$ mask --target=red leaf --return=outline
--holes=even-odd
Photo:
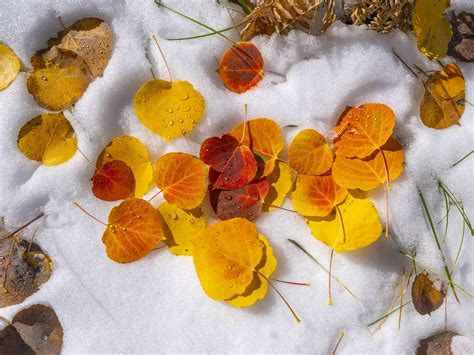
[[[238,93],[244,92],[257,85],[263,79],[263,58],[257,47],[252,42],[238,42],[227,50],[222,57],[219,66],[217,70],[221,79],[228,90]]]
[[[222,190],[231,190],[239,188],[249,183],[255,177],[257,170],[257,163],[252,152],[247,146],[243,145],[235,138],[229,135],[225,135],[221,138],[217,137],[211,137],[205,140],[201,146],[200,155],[201,160],[203,161],[220,174],[214,184],[214,187]]]
[[[99,199],[107,201],[113,201],[127,198],[133,196],[135,188],[135,179],[132,170],[127,164],[120,160],[112,160],[102,165],[102,166],[93,177],[93,184],[92,191],[95,196]]]
[[[258,217],[262,211],[262,204],[269,191],[269,183],[264,179],[257,181],[249,184],[241,188],[227,191],[216,191],[217,197],[217,204],[213,205],[213,207],[218,217],[223,220],[240,217],[252,220]]]

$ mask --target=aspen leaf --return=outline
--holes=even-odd
[[[183,153],[169,153],[162,156],[156,163],[154,175],[154,180],[157,186],[163,191],[164,197],[169,203],[176,204],[178,207],[189,210],[197,207],[203,202],[207,191],[208,183],[208,172],[209,168],[199,159],[191,155]]]
[[[151,182],[153,178],[153,171],[148,152],[146,146],[133,136],[119,136],[112,140],[104,149],[97,160],[96,165],[96,169],[101,170],[102,166],[108,162],[115,160],[120,160],[130,167],[133,173],[135,182],[134,197],[140,197],[147,193]]]
[[[445,11],[450,5],[450,0],[417,0],[413,11],[412,18],[413,30],[416,37],[419,50],[427,56],[431,60],[437,59],[446,55],[452,34],[451,25],[443,16]]]
[[[171,252],[176,255],[192,255],[192,240],[202,231],[206,228],[207,223],[204,215],[201,209],[197,208],[192,210],[184,210],[175,205],[165,202],[160,205],[158,209],[165,222],[164,230],[165,242],[168,246]]]
[[[451,346],[453,337],[459,335],[451,331],[445,331],[443,332],[434,334],[427,338],[419,340],[419,345],[416,351],[416,355],[454,355]]]
[[[6,45],[0,42],[0,90],[7,88],[11,82],[15,79],[19,72],[21,67],[21,63],[19,59],[15,53]]]
[[[29,307],[18,312],[13,319],[12,323],[18,333],[26,344],[33,350],[35,354],[60,354],[63,343],[63,328],[54,310],[50,307],[43,305],[37,304]]]
[[[336,206],[344,201],[348,194],[346,189],[337,185],[332,175],[320,176],[298,175],[296,182],[296,187],[292,195],[293,208],[302,216],[316,216],[323,217],[328,215],[333,211]]]
[[[237,296],[227,301],[228,304],[237,307],[249,307],[259,300],[264,298],[268,289],[268,282],[262,275],[263,275],[268,279],[276,269],[277,265],[277,261],[273,253],[273,251],[267,239],[263,235],[259,234],[259,238],[263,243],[265,247],[264,250],[263,257],[260,263],[257,267],[258,273],[254,272],[254,279],[243,294]]]
[[[262,210],[266,212],[272,211],[276,209],[282,205],[287,195],[291,189],[293,185],[293,172],[291,168],[285,163],[280,161],[276,161],[275,168],[270,175],[266,177],[266,178],[270,185],[269,191],[266,197],[263,205]]]
[[[124,201],[119,205],[113,208],[109,215],[107,227],[103,235],[102,241],[106,247],[106,251],[109,258],[114,261],[121,263],[129,263],[141,259],[152,251],[159,243],[163,238],[163,228],[160,216],[157,210],[148,202],[144,200],[135,198],[131,198]]]
[[[448,55],[453,57],[460,61],[469,62],[474,62],[474,14],[463,11],[457,15],[453,11],[450,15],[451,19],[450,19],[453,31],[453,35],[449,44],[448,51]]]
[[[429,127],[437,129],[441,129],[449,127],[455,124],[459,124],[459,121],[464,112],[465,106],[465,81],[461,69],[455,64],[446,64],[440,72],[433,73],[428,79],[425,84],[425,92],[421,102],[420,111],[420,116],[424,124]]]
[[[166,142],[177,137],[183,136],[190,132],[198,123],[204,114],[205,104],[203,96],[187,81],[178,81],[170,82],[158,79],[146,81],[137,92],[134,99],[134,107],[135,113],[139,120],[150,130],[164,138]]]
[[[17,144],[20,151],[31,160],[35,160],[43,163],[47,165],[56,165],[64,163],[74,156],[77,149],[77,142],[75,133],[73,128],[62,112],[57,114],[44,114],[36,117],[27,122],[20,130],[18,135]]]
[[[100,169],[96,173],[93,178],[92,193],[98,198],[107,201],[113,201],[123,199],[134,196],[135,184],[135,178],[132,169],[127,164],[120,160],[111,160],[102,165]]]
[[[403,170],[404,157],[404,153],[402,148],[396,140],[390,138],[384,146],[378,151],[366,158],[362,159],[352,158],[352,159],[341,156],[336,156],[332,171],[334,179],[338,185],[350,189],[359,189],[368,191],[376,188],[387,181],[387,171],[389,181],[393,181],[402,174]]]
[[[262,260],[264,249],[264,244],[259,238],[257,230],[253,223],[243,218],[236,218],[219,222],[208,227],[193,240],[193,258],[196,271],[203,289],[210,298],[217,300],[228,300],[237,295],[243,294],[254,279],[254,272]]]
[[[113,48],[113,33],[109,25],[99,18],[84,18],[77,21],[72,25],[57,34],[57,38],[51,38],[48,42],[48,48],[38,51],[32,59],[32,63],[36,70],[43,62],[53,60],[56,55],[58,49],[63,49],[71,51],[83,58],[89,70],[94,77],[102,76],[104,70],[111,56]]]
[[[200,157],[202,161],[211,166],[211,168],[220,173],[214,184],[214,188],[225,190],[233,190],[244,186],[254,179],[257,172],[257,163],[252,152],[247,146],[240,143],[237,139],[230,135],[225,135],[221,138],[217,137],[211,137],[207,139],[202,143],[200,151]]]
[[[47,109],[53,111],[60,111],[65,109],[76,103],[86,90],[92,79],[89,73],[87,66],[82,58],[70,51],[64,50],[60,50],[57,56],[50,62],[46,62],[44,67],[33,72],[28,79],[27,84],[28,92],[33,95],[38,104]]]
[[[45,254],[37,244],[33,243],[30,245],[28,241],[15,237],[0,240],[0,255],[4,256],[0,262],[0,280],[3,280],[3,287],[0,282],[0,308],[9,306],[21,303],[28,297],[35,293],[41,286],[49,280],[52,270],[52,262],[48,255]],[[6,238],[9,234],[2,228],[0,231],[0,238]],[[9,255],[12,249],[11,260]]]
[[[365,247],[375,242],[380,236],[382,232],[382,228],[377,211],[370,200],[366,198],[358,198],[349,193],[344,203],[338,206],[340,215],[334,211],[328,216],[324,217],[312,217],[307,219],[308,224],[314,237],[338,252],[343,252],[355,250]],[[341,215],[342,219],[343,225],[341,222]]]
[[[446,290],[443,284],[440,290],[437,289],[430,278],[426,272],[422,272],[417,275],[412,285],[412,298],[414,306],[417,312],[422,315],[430,314],[441,306],[444,301],[446,294]]]
[[[238,189],[218,192],[217,203],[215,211],[218,218],[222,220],[225,220],[237,217],[241,217],[250,220],[256,219],[262,213],[262,203],[265,199],[269,191],[269,183],[263,179],[253,182]]]
[[[331,168],[333,161],[333,154],[323,135],[313,129],[305,129],[297,134],[291,143],[288,150],[289,165],[300,174],[311,175],[320,175],[326,173]]]
[[[278,155],[284,147],[284,141],[281,132],[280,126],[273,120],[266,118],[258,118],[245,122],[245,135],[243,134],[244,122],[235,127],[230,133],[233,137],[240,141],[245,145],[249,147],[252,152],[257,155],[263,160],[265,165],[263,173],[263,176],[267,176],[273,171]]]
[[[14,354],[31,355],[35,355],[35,353],[23,340],[13,325],[9,325],[1,330],[0,331],[0,354]]]
[[[228,90],[237,93],[242,93],[256,86],[263,79],[263,67],[264,63],[262,55],[256,46],[251,42],[239,42],[227,49],[221,59],[217,71],[221,79]]]
[[[334,145],[336,149],[336,155],[351,157],[364,158],[368,156],[377,149],[383,146],[392,134],[395,123],[395,116],[392,110],[386,105],[369,103],[355,108],[348,108],[341,117],[335,129],[337,136]]]

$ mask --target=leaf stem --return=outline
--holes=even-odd
[[[335,355],[342,340],[345,334],[344,331],[341,331],[340,335],[334,349],[333,348],[332,355]]]
[[[170,68],[167,61],[165,56],[160,45],[159,44],[155,36],[156,35],[152,35],[152,38],[155,43],[157,46],[163,60],[167,69],[170,78],[170,82],[173,82],[173,80]]]
[[[71,202],[83,212],[90,217],[99,223],[104,225],[104,226],[108,227],[108,224],[105,223],[101,221],[96,217],[91,214],[82,207],[78,202],[79,201],[73,200],[73,202]]]

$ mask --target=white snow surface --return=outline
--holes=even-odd
[[[303,321],[297,325],[286,307],[271,289],[265,298],[249,309],[239,309],[208,298],[200,286],[191,257],[174,257],[165,247],[132,264],[120,265],[108,259],[101,238],[104,228],[71,204],[76,198],[88,211],[105,221],[111,208],[119,203],[100,202],[91,193],[92,168],[78,152],[68,163],[50,168],[29,160],[17,149],[16,140],[21,125],[43,112],[26,89],[27,73],[22,73],[0,96],[0,211],[11,231],[45,209],[36,240],[55,262],[52,278],[22,304],[0,310],[0,315],[9,318],[30,304],[41,303],[53,306],[64,328],[64,353],[247,352],[297,352],[325,354],[332,352],[341,331],[346,332],[338,351],[347,354],[391,354],[414,353],[419,340],[445,329],[444,308],[428,316],[418,315],[411,304],[404,308],[401,329],[397,330],[398,312],[391,316],[377,333],[367,325],[387,311],[403,264],[409,271],[412,263],[396,250],[417,251],[417,257],[442,273],[441,258],[421,208],[417,187],[424,193],[437,222],[443,218],[444,201],[437,188],[436,179],[442,179],[463,202],[468,215],[474,210],[474,156],[451,168],[452,164],[474,148],[474,108],[467,104],[460,125],[439,131],[425,127],[418,116],[423,87],[392,54],[393,49],[409,64],[416,63],[428,70],[439,68],[418,51],[414,37],[398,32],[383,36],[365,28],[334,24],[324,36],[316,37],[293,31],[287,36],[258,37],[253,40],[263,53],[266,69],[284,74],[284,78],[268,73],[258,87],[240,95],[227,91],[215,71],[219,58],[230,44],[218,36],[188,41],[165,41],[169,38],[206,33],[205,29],[156,6],[153,1],[69,0],[3,0],[0,10],[0,40],[12,47],[26,66],[31,56],[61,29],[58,14],[66,26],[83,17],[101,17],[113,27],[116,48],[102,78],[97,78],[67,116],[76,131],[81,150],[93,161],[107,143],[120,134],[134,135],[148,146],[153,160],[168,151],[183,151],[198,155],[200,144],[207,136],[221,135],[243,120],[243,103],[249,104],[249,118],[268,117],[283,125],[298,125],[283,130],[287,145],[299,130],[313,127],[328,136],[344,107],[377,101],[389,105],[396,113],[395,137],[404,145],[406,157],[405,173],[393,184],[390,193],[391,235],[360,251],[335,255],[333,270],[362,301],[362,306],[336,283],[332,284],[334,305],[327,306],[327,274],[286,240],[293,237],[325,265],[329,264],[330,249],[313,238],[303,218],[281,210],[264,214],[256,221],[257,229],[269,239],[279,263],[275,278],[312,283],[310,287],[278,285]],[[151,76],[146,52],[158,77],[169,78],[156,46],[149,39],[155,33],[167,58],[175,80],[187,80],[206,97],[206,115],[190,135],[167,143],[144,127],[133,113],[134,92]],[[453,348],[461,353],[474,353],[473,301],[459,290],[460,304],[449,293],[447,328],[461,335],[453,340]],[[168,1],[164,3],[218,29],[232,25],[225,8],[214,1]],[[467,231],[453,280],[473,292],[473,238]],[[455,258],[461,236],[462,220],[452,211],[445,251],[450,265]],[[474,102],[474,64],[460,64],[466,79],[467,100]],[[382,187],[370,194],[384,223],[385,209]],[[472,0],[452,1],[454,9],[474,11]],[[33,226],[22,233],[29,238]],[[228,34],[237,40],[235,31]],[[291,200],[284,205],[291,209]]]

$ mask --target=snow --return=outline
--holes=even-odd
[[[238,309],[210,299],[202,291],[190,257],[176,257],[164,248],[135,263],[120,266],[107,258],[101,240],[103,228],[71,204],[76,198],[88,211],[105,221],[113,204],[99,201],[91,195],[90,180],[92,169],[79,153],[65,164],[54,167],[42,166],[24,157],[16,147],[17,132],[25,122],[43,112],[26,90],[26,74],[22,73],[0,96],[0,213],[12,229],[35,216],[42,207],[45,211],[36,240],[54,261],[54,271],[50,280],[22,304],[0,310],[0,315],[10,318],[19,310],[35,303],[49,304],[54,308],[65,330],[64,353],[135,352],[296,352],[331,353],[342,330],[346,333],[339,348],[340,353],[413,354],[419,340],[444,329],[444,310],[438,310],[430,316],[419,316],[410,304],[404,308],[401,330],[397,330],[398,314],[393,314],[376,334],[366,326],[387,311],[403,264],[409,271],[412,265],[397,250],[417,251],[417,258],[441,271],[442,266],[438,251],[423,214],[416,188],[424,193],[437,221],[443,217],[444,201],[437,189],[436,180],[441,179],[461,198],[468,214],[474,210],[474,156],[452,169],[452,164],[474,148],[474,108],[467,104],[461,125],[438,131],[425,127],[418,117],[423,87],[392,54],[393,49],[409,64],[417,63],[427,69],[436,68],[417,49],[414,37],[398,32],[380,35],[363,27],[348,27],[335,23],[323,37],[313,37],[295,31],[285,36],[254,39],[264,56],[266,69],[284,74],[286,78],[268,73],[257,88],[240,95],[226,91],[215,71],[219,58],[230,43],[217,36],[191,41],[166,41],[165,38],[205,33],[203,29],[155,5],[153,1],[57,0],[14,1],[4,0],[0,12],[0,40],[11,46],[27,66],[30,57],[61,29],[57,16],[67,25],[82,17],[95,16],[110,22],[115,35],[115,49],[103,77],[96,79],[73,109],[65,113],[76,131],[80,148],[92,161],[109,141],[121,134],[134,135],[147,145],[154,160],[165,152],[180,151],[198,154],[200,144],[207,136],[223,134],[243,119],[243,103],[249,104],[249,117],[270,117],[282,125],[298,125],[283,130],[287,144],[300,129],[312,127],[328,136],[344,106],[375,102],[387,103],[396,113],[395,137],[404,145],[406,156],[405,172],[393,185],[390,193],[391,237],[360,251],[336,255],[332,269],[362,301],[362,306],[334,282],[332,307],[327,305],[327,274],[286,240],[295,239],[327,266],[331,250],[313,238],[303,218],[284,211],[263,214],[257,221],[257,228],[269,239],[279,263],[275,278],[311,282],[311,288],[283,285],[278,285],[303,321],[298,325],[274,292],[269,291],[265,299],[249,309]],[[135,92],[151,76],[147,53],[158,76],[168,79],[168,74],[155,46],[149,39],[156,34],[176,80],[188,80],[206,99],[206,115],[192,133],[168,144],[145,128],[135,116],[132,104]],[[473,352],[472,300],[460,292],[460,305],[449,295],[447,327],[461,335],[453,339],[453,347],[461,353]],[[165,3],[219,29],[231,25],[226,9],[212,1],[175,1]],[[453,280],[468,290],[473,291],[473,238],[467,233]],[[453,211],[445,250],[450,264],[455,259],[463,222]],[[474,102],[474,64],[460,64],[466,78],[467,100]],[[385,215],[383,190],[370,193],[383,221]],[[471,0],[452,0],[455,11],[474,10]]]

